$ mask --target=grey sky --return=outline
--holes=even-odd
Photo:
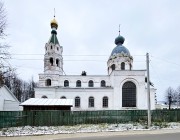
[[[59,27],[57,31],[60,44],[63,46],[64,70],[66,74],[75,75],[80,75],[83,70],[87,71],[87,74],[92,75],[100,74],[105,76],[107,73],[107,60],[113,48],[115,47],[114,40],[118,35],[118,27],[121,23],[121,35],[125,37],[125,47],[127,47],[134,58],[134,69],[146,69],[145,54],[149,52],[151,61],[150,62],[150,74],[151,80],[157,89],[158,100],[162,100],[165,90],[170,86],[176,89],[180,84],[180,54],[179,38],[180,30],[180,1],[176,0],[6,0],[4,1],[8,16],[8,27],[7,32],[9,35],[6,41],[12,46],[10,50],[11,54],[42,54],[40,55],[12,55],[11,66],[17,68],[17,73],[22,79],[27,80],[33,76],[36,82],[38,79],[38,74],[43,72],[43,56],[45,43],[47,43],[49,39],[51,30],[50,26],[50,22],[53,18],[53,9],[56,8],[56,20],[58,21]],[[17,60],[13,58],[26,59],[42,59],[40,60]],[[89,55],[87,56],[76,56],[78,55]],[[66,56],[68,55],[77,55],[75,56]],[[86,60],[95,60],[93,61],[84,61]],[[98,55],[96,56],[88,56],[90,55]]]

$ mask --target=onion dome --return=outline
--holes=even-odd
[[[123,44],[125,40],[126,39],[122,36],[120,34],[117,38],[116,36],[115,43],[116,45],[121,44]]]
[[[56,28],[57,29],[58,28],[58,24],[56,20],[55,21],[55,17],[52,21],[51,19],[50,26],[51,24],[51,28]]]
[[[130,56],[130,53],[128,49],[122,45],[124,43],[125,39],[123,36],[119,35],[119,36],[115,38],[115,43],[117,46],[113,49],[110,57],[117,54],[124,54],[128,56]]]
[[[56,31],[58,27],[58,24],[56,20],[55,21],[55,16],[54,18],[51,22],[50,24],[52,29],[51,34],[51,36],[48,43],[51,43],[57,45],[55,44],[59,44],[59,42],[57,38],[57,31]]]

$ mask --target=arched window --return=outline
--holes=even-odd
[[[58,68],[59,66],[59,59],[56,59],[56,64]]]
[[[125,70],[125,63],[123,61],[121,64],[121,70]]]
[[[106,83],[103,79],[101,82],[101,87],[105,87],[106,85]]]
[[[75,97],[75,107],[80,107],[80,97]]]
[[[46,98],[48,97],[44,95],[40,98]]]
[[[111,64],[111,69],[114,70],[115,70],[115,64],[113,64],[112,66]]]
[[[66,80],[64,82],[64,87],[69,87],[69,82],[70,81]]]
[[[59,51],[59,47],[57,47],[57,51]]]
[[[91,79],[88,84],[89,87],[94,87],[94,83]]]
[[[46,86],[51,86],[51,79],[47,79],[46,82]]]
[[[52,50],[52,45],[51,48]]]
[[[53,58],[50,58],[50,63],[52,67],[53,65]]]
[[[81,87],[81,82],[82,81],[78,80],[76,82],[76,87]]]
[[[133,82],[129,81],[125,83],[124,82],[122,89],[122,107],[136,107],[136,86]]]
[[[94,97],[89,97],[89,107],[94,107]]]
[[[60,99],[67,99],[65,98],[67,97],[64,96],[60,97]]]
[[[108,97],[106,95],[104,98],[103,96],[103,102],[102,100],[103,104],[102,106],[104,107],[108,107]]]

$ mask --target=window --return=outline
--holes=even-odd
[[[46,46],[46,50],[47,52],[47,48]]]
[[[75,97],[75,107],[80,107],[80,97]]]
[[[94,107],[94,97],[89,97],[89,107]]]
[[[76,82],[76,87],[81,87],[81,81],[79,80],[77,81]]]
[[[53,58],[50,58],[50,63],[52,67],[53,65]]]
[[[91,79],[88,84],[89,87],[94,87],[94,83]]]
[[[133,82],[129,81],[125,83],[124,84],[122,88],[122,107],[136,107],[136,86]]]
[[[59,48],[57,46],[57,51],[59,51]]]
[[[59,66],[59,59],[56,59],[56,64],[58,68]]]
[[[46,82],[46,86],[51,86],[51,79],[47,79]]]
[[[52,45],[51,48],[52,50]]]
[[[115,70],[115,64],[114,64],[112,65],[111,66],[112,70]]]
[[[67,99],[65,98],[67,97],[63,96],[59,99]]]
[[[46,98],[48,97],[44,95],[40,98]]]
[[[70,81],[66,80],[64,82],[64,87],[69,87],[69,82]]]
[[[103,107],[108,107],[108,97],[106,96],[104,97],[103,98]]]
[[[121,70],[125,70],[125,63],[123,61],[121,64]]]
[[[106,85],[106,83],[103,79],[101,82],[101,87],[105,87]]]

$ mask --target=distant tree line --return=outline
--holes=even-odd
[[[177,105],[178,108],[180,105],[180,86],[178,86],[177,89],[174,89],[171,87],[168,88],[165,93],[165,103],[170,107],[168,107],[170,110],[172,105]]]
[[[33,78],[30,80],[28,82],[21,79],[14,73],[8,73],[4,75],[4,85],[6,85],[12,92],[17,98],[20,102],[22,102],[30,98],[33,98],[35,94],[34,88],[37,87],[37,83],[34,82]]]

